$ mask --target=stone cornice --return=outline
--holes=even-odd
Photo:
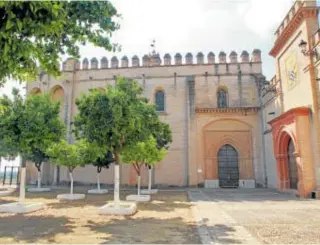
[[[228,108],[196,108],[196,113],[218,113],[222,114],[223,113],[230,114],[239,113],[243,114],[252,113],[257,113],[260,108],[258,107],[230,107]]]
[[[297,107],[299,108],[294,108],[288,111],[268,122],[268,125],[269,123],[272,127],[274,125],[285,121],[289,119],[287,118],[295,118],[298,116],[309,116],[311,109],[308,107]]]
[[[306,18],[317,18],[319,10],[319,8],[317,7],[301,7],[297,12],[293,18],[287,25],[280,35],[277,39],[272,49],[269,53],[270,56],[276,57],[280,51],[285,45],[287,41],[293,34],[301,24]]]

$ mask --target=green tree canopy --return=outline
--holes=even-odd
[[[0,51],[1,55],[0,60],[0,84],[4,82],[9,78],[16,80],[25,81],[34,80],[39,72],[38,68],[55,76],[59,75],[59,59],[61,55],[67,54],[73,57],[79,58],[79,46],[84,45],[88,42],[92,43],[96,46],[102,47],[108,50],[116,49],[117,45],[111,43],[110,37],[112,33],[119,28],[115,18],[119,16],[114,6],[108,1],[0,1]]]
[[[68,167],[70,173],[74,170],[77,166],[83,166],[88,163],[96,161],[100,157],[101,159],[104,155],[104,150],[96,144],[90,143],[83,139],[78,141],[74,144],[70,144],[63,140],[58,143],[53,144],[47,149],[46,153],[49,155],[50,159],[60,165]]]
[[[145,126],[145,121],[154,121],[155,110],[153,105],[149,105],[142,96],[142,87],[135,81],[131,81],[127,79],[118,77],[114,87],[108,85],[107,92],[102,92],[93,90],[88,94],[83,95],[75,101],[80,113],[75,118],[76,135],[80,135],[85,138],[90,142],[94,142],[102,146],[114,153],[115,161],[119,165],[119,155],[123,148],[129,146],[134,146],[138,141],[143,141],[149,137],[150,133]]]
[[[115,160],[115,174],[114,197],[115,205],[120,207],[119,182],[119,173],[120,155],[123,150],[128,147],[133,147],[139,142],[143,142],[151,136],[152,125],[157,124],[159,118],[156,113],[154,105],[150,105],[147,99],[142,96],[143,90],[141,86],[135,81],[124,78],[118,77],[114,87],[109,85],[105,93],[92,90],[88,95],[82,95],[76,102],[79,112],[75,119],[75,128],[76,135],[80,135],[89,141],[97,144],[112,152]]]
[[[7,96],[0,97],[0,104],[4,111],[1,115],[0,120],[0,138],[1,152],[7,156],[15,156],[19,154],[26,160],[28,159],[34,161],[39,164],[47,158],[45,151],[53,142],[58,142],[64,134],[65,130],[64,126],[59,117],[59,103],[55,103],[51,101],[49,95],[40,95],[30,96],[24,101],[19,93],[18,89],[13,89],[13,99],[11,99]]]
[[[143,142],[139,142],[134,146],[126,147],[122,153],[121,155],[121,159],[124,163],[133,165],[139,177],[140,175],[140,170],[142,166],[143,165],[147,163],[149,164],[147,165],[153,165],[156,163],[160,162],[164,158],[168,151],[163,148],[159,149],[158,149],[156,140],[151,136],[147,140]]]

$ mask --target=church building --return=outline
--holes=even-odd
[[[107,84],[114,84],[116,76],[122,76],[138,81],[144,89],[144,96],[156,105],[160,118],[171,126],[173,141],[164,160],[153,168],[153,184],[157,186],[187,186],[209,188],[276,188],[281,191],[288,191],[304,197],[319,196],[317,192],[320,188],[320,155],[319,81],[318,74],[320,57],[316,51],[320,40],[318,29],[318,9],[315,1],[296,1],[275,33],[275,42],[269,54],[275,58],[276,75],[268,82],[262,73],[261,51],[257,48],[250,51],[233,51],[227,54],[222,51],[216,55],[212,52],[205,54],[200,52],[196,54],[188,53],[183,57],[180,53],[161,55],[155,52],[140,58],[136,56],[129,57],[104,57],[99,60],[94,57],[80,61],[72,59],[66,60],[62,66],[62,75],[59,79],[42,73],[37,81],[27,84],[28,95],[49,92],[53,99],[61,102],[61,118],[67,126],[69,143],[75,141],[71,133],[73,117],[78,113],[74,100],[94,87],[105,90]],[[43,180],[46,184],[69,183],[67,168],[59,167],[52,163],[45,163],[43,167]],[[96,182],[96,168],[90,165],[74,169],[74,180],[80,184],[92,184]],[[121,165],[120,179],[122,186],[131,186],[136,184],[134,168],[127,165]],[[34,183],[37,179],[37,170],[31,162],[27,164],[27,183]],[[102,171],[101,183],[113,185],[113,167]],[[147,169],[143,169],[142,184],[147,185],[148,178]]]

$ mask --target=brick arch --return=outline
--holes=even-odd
[[[207,123],[203,126],[203,130],[208,130],[211,126],[215,126],[216,124],[220,122],[225,123],[233,123],[233,122],[241,124],[243,129],[251,130],[253,127],[252,125],[248,123],[238,119],[232,118],[219,118],[219,119],[212,121],[211,121]]]
[[[283,126],[277,133],[275,140],[275,153],[277,161],[277,167],[278,181],[279,189],[282,190],[291,189],[290,185],[289,176],[288,148],[289,141],[292,140],[295,150],[294,154],[296,158],[297,171],[298,177],[298,192],[300,196],[305,196],[305,189],[303,185],[304,181],[303,180],[303,167],[300,160],[300,154],[295,133],[287,126]]]
[[[211,122],[203,126],[204,144],[204,175],[205,179],[218,179],[218,152],[221,147],[228,144],[234,147],[238,153],[239,161],[240,179],[254,179],[253,172],[253,162],[252,153],[253,149],[252,144],[252,127],[246,123],[245,123],[240,120],[232,119],[225,119],[223,120],[218,120]]]
[[[284,127],[281,127],[276,136],[275,145],[275,154],[276,156],[279,155],[287,154],[286,149],[286,148],[291,138],[294,144],[296,154],[297,153],[299,152],[299,148],[298,146],[296,137],[294,132],[293,131],[293,130],[286,126],[282,126]]]
[[[238,153],[239,157],[243,150],[236,140],[233,139],[229,137],[223,137],[225,138],[221,138],[220,137],[219,142],[215,143],[217,144],[212,145],[212,151],[211,153],[212,157],[216,157],[217,156],[220,149],[225,145],[230,145],[235,148],[235,149]]]

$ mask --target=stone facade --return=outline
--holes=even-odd
[[[255,48],[250,55],[247,51],[227,53],[220,51],[216,60],[214,53],[204,54],[200,52],[196,54],[188,53],[184,57],[179,53],[173,55],[165,54],[162,61],[158,53],[152,56],[144,55],[140,67],[139,57],[104,57],[100,64],[96,58],[89,59],[85,58],[82,62],[69,59],[62,64],[62,77],[59,79],[43,74],[38,82],[30,83],[27,87],[29,94],[47,92],[51,94],[53,99],[61,101],[61,117],[68,127],[69,133],[73,117],[78,113],[74,101],[83,93],[88,93],[91,88],[105,89],[107,84],[114,84],[116,76],[122,76],[137,80],[143,87],[145,96],[154,104],[156,91],[163,91],[165,100],[164,111],[159,112],[161,119],[170,124],[173,136],[173,142],[165,159],[153,169],[153,184],[168,186],[203,186],[207,188],[217,188],[230,180],[237,187],[243,188],[262,187],[277,188],[281,191],[295,189],[296,194],[305,197],[320,189],[320,148],[319,87],[320,55],[306,56],[299,51],[299,44],[302,38],[307,41],[308,49],[313,50],[318,48],[320,41],[318,29],[318,11],[315,1],[296,1],[276,32],[276,41],[270,53],[276,60],[276,76],[268,82],[262,74],[261,51]],[[54,165],[46,164],[44,168],[44,180],[51,184],[59,177],[60,181],[69,181],[66,168],[55,171]],[[90,166],[76,168],[74,175],[75,181],[86,183],[95,183],[96,169]],[[135,172],[130,166],[125,165],[121,167],[121,184],[126,185],[135,185]],[[113,184],[113,167],[101,175],[102,183]],[[29,163],[28,168],[29,180],[36,179],[36,169]],[[143,169],[142,184],[147,185],[147,170]],[[70,142],[75,142],[70,133],[66,136]],[[290,141],[294,147],[293,151],[288,148]],[[108,67],[108,58],[112,61]]]
[[[192,186],[203,185],[207,181],[219,179],[218,170],[217,152],[225,144],[232,144],[239,153],[239,162],[240,180],[250,180],[259,185],[263,185],[263,169],[261,158],[261,122],[259,110],[259,100],[257,82],[262,75],[262,65],[260,56],[250,60],[239,61],[235,52],[232,52],[228,60],[223,60],[223,63],[215,63],[212,53],[208,54],[206,62],[203,54],[197,55],[195,62],[191,53],[187,54],[183,60],[180,54],[174,55],[174,65],[169,60],[171,55],[165,55],[163,66],[160,57],[156,54],[152,58],[145,56],[142,66],[137,65],[139,59],[136,55],[131,60],[126,57],[121,58],[120,67],[115,63],[119,58],[111,58],[111,67],[108,67],[107,57],[100,65],[97,58],[85,59],[81,62],[69,59],[64,64],[61,78],[58,79],[47,75],[42,75],[41,80],[28,84],[28,90],[31,94],[46,92],[50,93],[53,99],[61,102],[61,117],[70,130],[70,124],[77,111],[74,101],[83,93],[88,93],[91,88],[97,88],[104,89],[107,84],[114,84],[116,76],[123,76],[137,80],[144,89],[144,95],[154,103],[156,91],[160,90],[165,93],[165,111],[159,113],[162,120],[170,124],[173,136],[173,142],[170,147],[167,157],[154,168],[154,184],[168,186]],[[90,166],[76,168],[74,175],[75,181],[86,183],[95,183],[96,169]],[[44,169],[44,181],[50,183],[59,175],[60,181],[68,181],[68,176],[66,168],[60,168],[59,174],[54,171],[53,165],[45,164]],[[126,185],[135,185],[135,172],[130,166],[122,165],[121,170],[121,184]],[[101,179],[102,183],[113,184],[113,168],[103,171]],[[226,108],[218,108],[218,89],[223,89],[226,95]],[[29,180],[36,179],[36,174],[33,164],[28,165]],[[142,174],[142,184],[147,184],[147,169]],[[68,134],[69,142],[74,142],[72,135]],[[133,61],[133,65],[129,64],[129,60]],[[76,64],[84,64],[79,68]]]

